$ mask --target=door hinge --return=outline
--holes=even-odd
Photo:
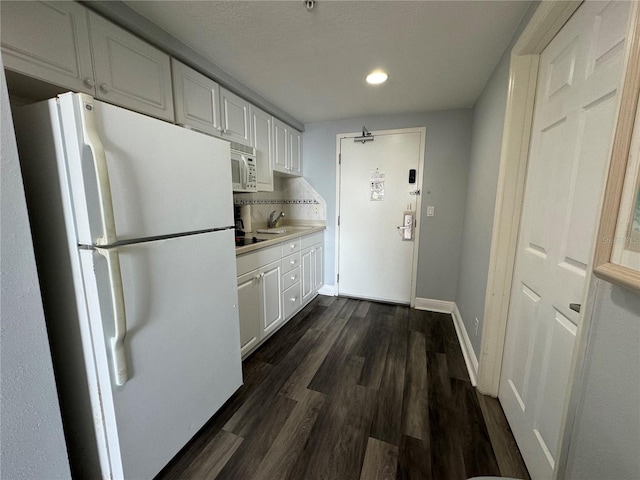
[[[339,153],[339,165],[341,165],[341,153]]]
[[[339,274],[337,274],[337,278],[336,282],[339,283]]]
[[[340,226],[340,216],[338,216],[337,223],[338,226]]]

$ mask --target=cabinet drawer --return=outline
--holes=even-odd
[[[300,253],[296,253],[283,258],[282,259],[282,272],[287,273],[296,268],[300,266]]]
[[[265,248],[236,257],[237,275],[239,276],[273,262],[277,261],[281,259],[281,246],[279,244],[271,247]]]
[[[313,234],[308,235],[301,238],[301,249],[304,249],[313,245],[323,242],[324,236],[324,231],[320,232],[317,232]]]
[[[282,289],[285,290],[289,288],[296,283],[300,281],[300,268],[298,267],[285,274],[283,274],[282,279]]]
[[[289,319],[299,308],[301,305],[301,301],[300,283],[295,284],[283,292],[283,305],[285,320]]]
[[[282,245],[282,257],[288,256],[295,252],[299,252],[301,247],[301,240],[299,237],[283,242]]]

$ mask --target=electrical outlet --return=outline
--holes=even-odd
[[[435,211],[434,213],[435,207],[433,206],[427,206],[427,217],[434,217],[435,213]]]
[[[478,335],[479,325],[479,321],[477,317],[475,319],[475,333],[476,337]]]

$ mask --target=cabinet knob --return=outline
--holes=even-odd
[[[292,299],[291,297],[291,302],[294,303],[296,302],[296,298],[294,296]]]
[[[102,83],[99,87],[100,90],[105,93],[108,93],[110,89],[108,84],[104,83]]]
[[[291,276],[291,280],[294,281],[295,281],[296,277],[297,276]]]
[[[295,265],[295,260],[291,260],[290,263],[291,265]]]
[[[88,77],[86,78],[85,78],[83,82],[85,86],[86,86],[89,88],[94,88],[95,84],[94,80],[92,78]]]

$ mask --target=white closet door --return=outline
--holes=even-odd
[[[499,397],[532,478],[551,478],[558,454],[560,432],[576,332],[581,318],[569,305],[583,302],[586,279],[590,272],[592,246],[609,157],[622,72],[629,2],[584,2],[541,55],[523,210],[512,290]]]

